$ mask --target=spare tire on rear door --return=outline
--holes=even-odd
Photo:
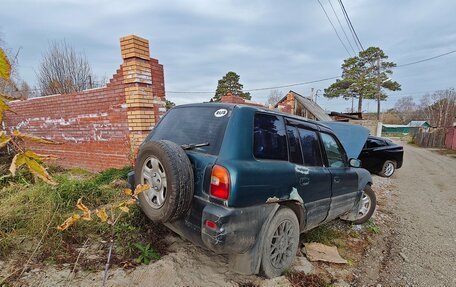
[[[139,195],[139,201],[142,209],[149,218],[154,221],[164,222],[171,221],[180,217],[188,210],[194,193],[194,179],[192,167],[188,157],[185,152],[180,146],[173,142],[164,140],[158,141],[150,141],[143,144],[140,149],[136,160],[135,171],[135,184],[146,184],[150,185],[150,189],[144,192]]]

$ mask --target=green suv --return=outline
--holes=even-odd
[[[262,274],[267,277],[279,276],[292,265],[298,247],[300,234],[326,222],[339,218],[359,224],[367,221],[375,211],[376,197],[371,188],[372,180],[370,173],[359,167],[361,162],[357,158],[367,137],[367,130],[359,126],[336,123],[325,124],[266,109],[242,105],[209,103],[178,106],[168,111],[140,147],[136,160],[135,171],[130,174],[130,185],[148,184],[151,188],[140,195],[140,203],[143,211],[151,220],[161,222],[177,233],[198,245],[229,256],[231,266],[235,271],[246,274]]]

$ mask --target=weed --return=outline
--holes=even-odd
[[[290,282],[293,287],[325,287],[328,285],[327,284],[322,278],[315,274],[311,274],[307,275],[303,272],[289,272],[285,275]]]
[[[367,223],[366,224],[367,229],[370,233],[375,234],[379,234],[381,231],[379,226],[377,225],[376,224],[372,219],[369,219]]]
[[[152,259],[159,260],[160,258],[160,254],[148,244],[145,245],[140,243],[135,243],[134,246],[141,252],[139,256],[140,257],[137,257],[135,261],[142,264],[148,265]]]
[[[15,243],[12,239],[12,238],[5,236],[5,233],[0,230],[0,258],[8,256],[10,252],[14,249],[15,245]]]
[[[340,243],[340,240],[337,239],[343,239],[343,233],[335,228],[335,227],[329,224],[324,224],[304,234],[303,239],[307,242],[314,242],[321,243],[327,245],[336,244],[336,245]]]
[[[73,213],[77,199],[82,197],[85,202],[90,203],[89,209],[100,206],[114,204],[125,198],[117,184],[126,185],[125,179],[130,168],[127,167],[119,170],[108,170],[99,174],[95,174],[79,169],[62,170],[57,168],[52,168],[54,177],[58,184],[57,186],[50,186],[42,182],[28,183],[34,181],[20,181],[18,176],[4,185],[0,185],[0,260],[17,260],[18,264],[29,257],[50,221],[55,210],[57,210],[50,226],[56,226]],[[46,243],[42,245],[35,256],[35,261],[50,264],[73,263],[79,249],[88,237],[92,243],[104,241],[112,235],[110,226],[97,220],[89,221],[79,221],[77,229],[70,229],[63,233],[51,228],[44,239]],[[166,254],[167,245],[164,240],[168,230],[160,224],[156,224],[148,220],[140,210],[138,206],[130,206],[130,212],[120,219],[115,231],[116,251],[112,262],[117,263],[136,258],[138,252],[131,242],[140,242],[149,243],[161,254]],[[81,263],[82,268],[93,268],[102,264],[104,260],[102,256],[98,258],[92,254],[91,258],[82,258]],[[25,178],[29,176],[24,172]],[[100,246],[98,250],[104,248]]]

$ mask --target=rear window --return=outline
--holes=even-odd
[[[187,144],[198,144],[208,142],[210,145],[193,149],[197,151],[214,155],[218,155],[222,143],[227,123],[232,111],[228,108],[205,106],[193,106],[189,107],[175,108],[169,111],[160,122],[158,126],[154,128],[149,138],[155,140],[168,140],[176,143],[180,145]]]
[[[367,141],[367,148],[374,148],[378,147],[387,146],[387,143],[385,141],[376,139],[369,138]]]

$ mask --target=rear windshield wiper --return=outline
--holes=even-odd
[[[181,145],[182,149],[187,150],[193,149],[201,147],[208,146],[210,145],[209,142],[204,142],[206,143],[192,144],[185,144]]]

